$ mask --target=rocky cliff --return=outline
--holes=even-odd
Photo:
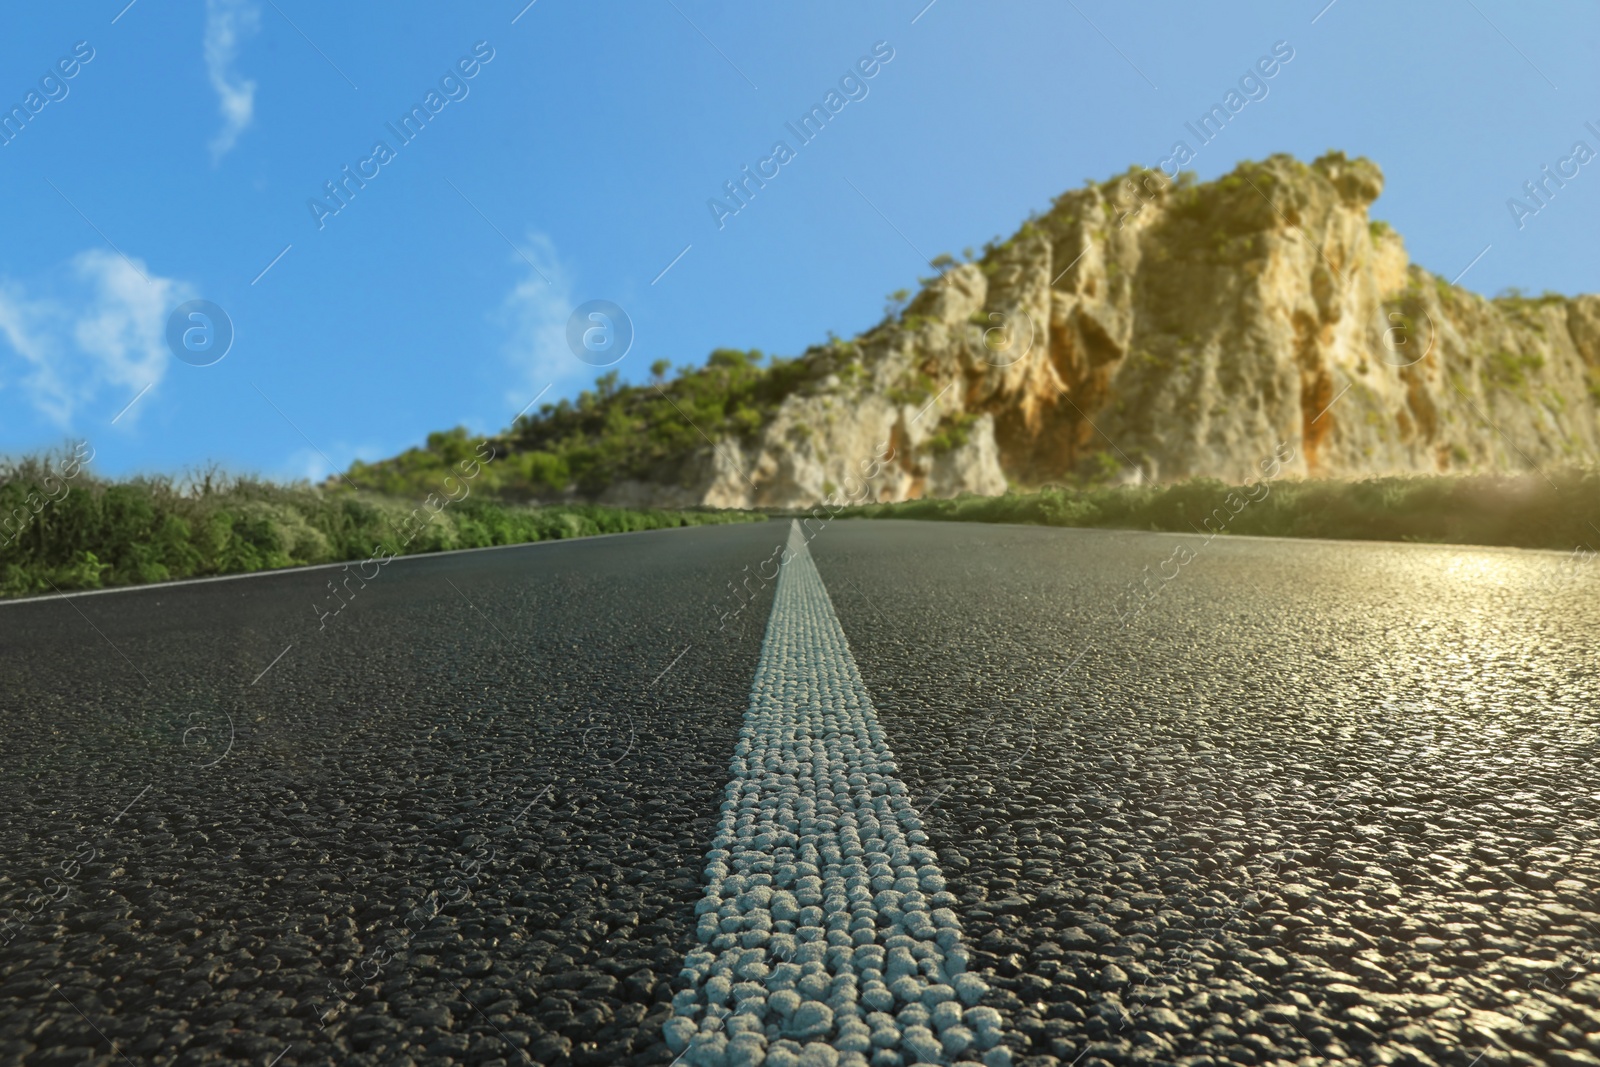
[[[783,387],[734,432],[715,431],[622,472],[583,494],[618,503],[799,506],[838,494],[887,500],[1002,491],[1070,480],[1165,481],[1202,475],[1242,481],[1284,442],[1296,442],[1291,475],[1322,476],[1527,469],[1600,458],[1600,296],[1483,299],[1410,263],[1399,235],[1367,216],[1384,183],[1376,164],[1334,153],[1309,165],[1278,155],[1208,183],[1141,170],[1061,195],[1051,209],[972,262],[934,261],[941,269],[903,309],[863,335],[815,347],[787,365]],[[531,422],[510,443],[531,449],[554,434]]]

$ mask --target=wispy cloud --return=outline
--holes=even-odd
[[[557,385],[549,400],[560,394],[562,385],[589,384],[595,369],[579,361],[566,343],[566,324],[575,306],[567,273],[557,257],[553,244],[541,233],[529,233],[518,247],[529,263],[512,256],[512,262],[524,265],[526,271],[502,303],[501,316],[509,337],[505,349],[506,356],[520,375],[505,399],[521,405],[535,392],[553,381]]]
[[[224,126],[210,144],[213,166],[233,148],[239,136],[252,120],[256,82],[243,79],[233,69],[241,39],[259,28],[260,10],[248,0],[206,0],[207,15],[204,33],[204,56],[209,79],[218,96]]]
[[[314,485],[319,484],[335,473],[328,460],[314,450],[307,448],[297,450],[291,455],[285,466],[290,481],[304,480]]]
[[[403,448],[369,442],[353,445],[340,439],[330,443],[324,452],[309,447],[293,450],[270,476],[289,481],[303,480],[315,485],[347,470],[355,460],[370,462],[398,454]]]
[[[193,294],[185,283],[153,274],[142,261],[129,261],[102,249],[91,249],[74,257],[67,279],[46,294],[7,278],[0,279],[0,370],[21,364],[18,381],[35,408],[55,424],[69,429],[79,408],[111,389],[119,408],[126,398],[163,378],[171,357],[164,342],[165,321],[172,308]],[[120,425],[135,422],[139,408],[135,408]],[[9,347],[17,360],[5,360],[2,347]],[[0,377],[0,390],[9,384]]]

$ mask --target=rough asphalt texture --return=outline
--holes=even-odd
[[[1600,568],[1572,575],[1555,553],[1219,538],[1002,527],[897,524],[892,533],[849,524],[821,534],[814,550],[874,699],[975,942],[1026,1063],[1596,1063],[1600,1047],[1600,774],[1596,774]],[[1128,594],[1148,565],[1152,593]]]
[[[282,1063],[670,1063],[660,1032],[693,931],[703,863],[749,690],[770,593],[718,635],[736,559],[765,557],[781,529],[766,523],[708,542],[682,530],[394,562],[319,633],[314,610],[332,570],[0,608],[6,737],[0,837],[11,887],[37,887],[86,842],[100,854],[0,952],[0,1062],[111,1064],[110,1039],[134,1062],[267,1062],[289,1047]],[[238,727],[234,751],[208,771],[227,727],[225,711]],[[254,686],[249,683],[292,641],[294,647]],[[148,785],[150,789],[116,824],[106,825]]]
[[[1596,772],[1600,569],[1565,569],[1558,554],[941,524],[833,522],[810,545],[929,839],[1017,1063],[1600,1063],[1600,776]],[[662,1032],[697,932],[695,908],[771,604],[772,586],[752,577],[787,531],[776,524],[681,530],[395,562],[319,632],[314,609],[332,570],[0,607],[0,1004],[0,1063],[89,1064],[159,1062],[669,1064]],[[755,601],[717,630],[735,602],[727,582],[748,578]]]

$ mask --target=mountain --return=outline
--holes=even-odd
[[[646,386],[620,386],[611,374],[573,403],[547,405],[497,438],[500,488],[509,495],[638,505],[801,506],[835,494],[893,500],[1070,483],[1170,481],[1198,475],[1245,481],[1288,442],[1286,473],[1310,477],[1516,470],[1600,459],[1600,296],[1482,299],[1411,263],[1399,235],[1367,214],[1384,185],[1377,165],[1334,152],[1308,165],[1284,155],[1246,163],[1212,183],[1141,169],[1061,195],[1049,210],[967,263],[942,256],[916,296],[863,335],[815,346],[793,360],[723,349],[668,381],[664,362]],[[398,461],[354,468],[351,478],[376,483]]]

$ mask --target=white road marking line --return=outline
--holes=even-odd
[[[787,1063],[815,1044],[836,1051],[841,1066],[864,1065],[874,1048],[897,1048],[908,1063],[947,1063],[966,1048],[992,1049],[986,1062],[1009,1063],[1009,1051],[999,1046],[1003,1022],[998,1010],[977,1006],[988,987],[967,969],[970,958],[950,894],[897,767],[799,524],[794,522],[716,836],[707,855],[705,896],[697,906],[700,946],[686,957],[684,972],[695,984],[675,998],[675,1017],[664,1026],[668,1044],[687,1064],[745,1062],[757,1050],[788,1053]]]
[[[71,599],[98,596],[135,593],[214,583],[288,576],[329,569],[342,569],[359,560],[350,560],[324,564],[278,568],[267,570],[76,591],[70,594]],[[559,546],[604,539],[705,529],[698,526],[587,535],[578,537],[401,555],[394,556],[389,562],[433,560],[459,555]],[[54,594],[15,598],[0,597],[0,609],[15,605],[62,599],[69,597],[58,590]]]

